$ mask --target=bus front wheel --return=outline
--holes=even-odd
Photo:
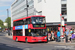
[[[47,41],[43,43],[48,43],[48,41]]]

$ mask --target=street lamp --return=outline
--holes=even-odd
[[[27,13],[27,18],[28,16],[28,9],[29,5],[28,4],[28,0],[26,0],[26,4],[27,8],[26,7]]]
[[[8,31],[8,35],[10,35],[9,26],[9,22],[8,24],[9,20],[9,17],[8,19],[9,15],[9,10],[7,8],[7,16],[8,20],[7,21],[8,25],[7,23]]]
[[[7,19],[9,16],[9,10],[7,8]],[[10,19],[7,20],[8,25],[7,26],[9,30],[9,22],[8,24],[9,20]]]

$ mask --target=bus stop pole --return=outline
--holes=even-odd
[[[60,38],[62,43],[63,38],[62,40],[62,37],[63,30],[62,27],[62,15],[60,15],[61,25],[60,31],[61,35],[60,33],[61,37]]]

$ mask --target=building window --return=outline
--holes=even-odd
[[[64,19],[65,22],[67,22],[67,19]]]
[[[63,1],[68,1],[66,0],[60,0]]]
[[[43,0],[38,0],[38,3],[42,1]]]
[[[67,15],[67,8],[66,4],[62,4],[61,7],[61,14],[63,15]]]
[[[14,16],[23,12],[24,12],[25,8],[26,10],[26,5],[23,5],[23,6],[12,12],[12,16]],[[29,6],[28,9],[29,10],[35,7],[34,6],[33,0],[30,0],[28,3]]]
[[[12,6],[12,10],[13,9],[26,0],[20,0],[16,1]]]
[[[65,7],[66,9],[66,4],[62,4],[62,8],[64,8]]]
[[[61,13],[62,11],[62,15],[67,15],[67,11],[65,10],[64,12],[62,9]]]

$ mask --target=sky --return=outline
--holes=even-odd
[[[9,9],[9,17],[11,17],[11,8],[10,10],[11,4],[16,0],[0,0],[0,18],[4,23],[5,21],[5,20],[7,17],[7,9]]]

